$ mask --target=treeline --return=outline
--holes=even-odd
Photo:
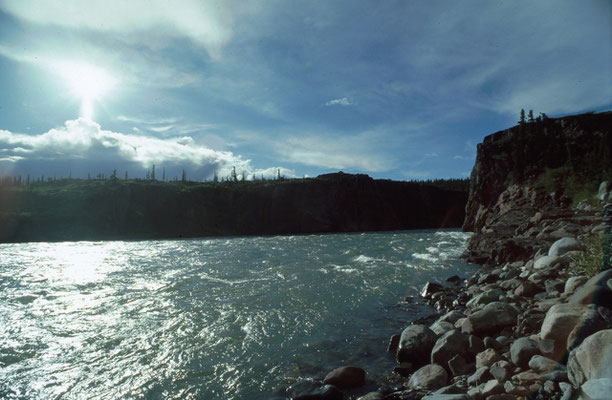
[[[375,180],[365,175],[336,173],[322,175],[315,178],[259,181],[242,181],[238,175],[235,181],[174,183],[140,179],[68,179],[13,187],[0,187],[0,242],[51,240],[89,240],[188,237],[234,235],[258,235],[333,232],[349,232],[458,227],[462,225],[468,191],[444,189],[430,183]]]
[[[146,171],[144,178],[130,178],[126,170],[122,178],[119,177],[116,169],[109,175],[102,173],[98,173],[92,177],[90,172],[86,178],[74,178],[70,175],[66,177],[47,176],[43,175],[33,178],[28,174],[25,178],[21,175],[9,176],[4,176],[0,177],[0,186],[6,187],[11,186],[33,186],[64,185],[86,181],[114,181],[159,182],[179,184],[218,183],[257,182],[258,181],[265,182],[282,181],[287,179],[278,168],[276,176],[272,177],[267,177],[262,174],[251,174],[249,180],[249,176],[245,170],[240,174],[236,173],[235,166],[228,175],[219,177],[218,171],[214,173],[212,180],[205,179],[198,181],[188,180],[186,171],[183,169],[180,178],[176,176],[168,180],[166,176],[165,167],[162,171],[161,179],[157,179],[155,164],[151,169]],[[469,191],[469,178],[453,178],[448,179],[408,180],[405,182],[425,184],[449,190],[465,191]],[[305,180],[312,179],[305,176],[302,178],[290,178],[293,180]]]

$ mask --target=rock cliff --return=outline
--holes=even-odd
[[[594,223],[602,215],[594,196],[601,181],[609,180],[612,175],[612,111],[596,114],[590,113],[521,124],[488,136],[478,145],[476,161],[470,177],[470,190],[463,230],[475,232],[468,244],[467,259],[477,263],[500,263],[513,261],[544,248],[560,237],[579,234],[580,227]]]

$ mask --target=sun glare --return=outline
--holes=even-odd
[[[62,76],[68,85],[72,95],[81,100],[81,107],[80,116],[91,119],[93,116],[93,106],[95,101],[100,99],[103,95],[115,85],[115,79],[109,74],[105,70],[87,63],[75,62],[63,62],[56,65],[57,72]]]

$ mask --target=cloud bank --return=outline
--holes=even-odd
[[[281,168],[281,174],[286,177],[294,177],[295,173],[291,170],[279,167],[264,169],[256,169],[251,165],[251,161],[231,152],[214,150],[196,143],[192,137],[186,136],[163,138],[121,133],[101,129],[100,125],[88,119],[81,118],[67,121],[63,126],[38,135],[29,135],[0,130],[0,175],[31,173],[35,174],[53,171],[60,176],[73,175],[77,168],[83,176],[87,171],[95,174],[101,172],[108,174],[109,170],[118,169],[123,175],[123,169],[137,171],[149,169],[155,164],[159,170],[164,167],[175,172],[181,169],[189,170],[189,178],[195,180],[210,179],[216,171],[220,177],[228,176],[234,166],[239,175],[244,171],[248,178],[264,176],[268,178],[276,176],[277,170]]]

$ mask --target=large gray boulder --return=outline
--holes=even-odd
[[[568,262],[562,258],[558,256],[547,255],[537,259],[534,264],[534,269],[539,270],[543,269],[547,269],[557,267]]]
[[[437,339],[437,336],[431,329],[424,325],[410,325],[402,332],[396,358],[399,363],[406,362],[410,362],[417,367],[428,363],[430,358],[431,351]]]
[[[467,354],[469,346],[469,340],[467,335],[456,330],[451,330],[442,335],[436,342],[431,352],[431,363],[435,363],[440,365],[449,371],[448,361],[456,355],[463,355]]]
[[[569,356],[567,365],[568,377],[570,381],[574,386],[578,387],[588,380],[604,378],[612,379],[612,329],[608,329],[597,332],[585,339],[582,344],[571,352]]]
[[[549,249],[548,256],[562,256],[571,251],[581,250],[582,246],[580,244],[575,238],[571,237],[566,237],[559,239],[552,244]]]
[[[581,323],[575,326],[568,336],[567,345],[568,352],[579,346],[585,338],[597,332],[610,327],[599,312],[595,308],[588,307],[586,310]]]
[[[510,351],[511,361],[516,365],[523,369],[527,369],[530,359],[535,355],[539,355],[540,353],[538,346],[536,342],[526,337],[522,337],[514,341],[510,347]]]
[[[612,379],[601,378],[603,379],[592,379],[584,383],[581,388],[581,399],[596,400],[609,400],[612,396]]]
[[[568,303],[573,304],[581,304],[585,305],[592,304],[607,306],[609,307],[612,302],[612,290],[607,283],[608,279],[612,279],[612,269],[608,269],[608,270],[601,272],[587,281],[582,287],[578,288],[572,296],[568,299]]]
[[[439,389],[447,384],[448,380],[448,375],[445,369],[439,365],[435,364],[429,364],[416,371],[411,377],[408,385],[414,389],[433,390]]]
[[[564,289],[564,294],[566,294],[570,295],[574,293],[578,287],[579,287],[584,284],[588,281],[588,277],[582,275],[580,276],[574,276],[567,279]]]
[[[554,346],[552,354],[554,359],[561,359],[567,348],[567,340],[569,335],[576,326],[581,323],[586,311],[586,307],[581,305],[563,304],[555,304],[549,309],[543,322],[540,333],[540,337],[545,340],[550,339],[554,341]]]
[[[556,370],[563,370],[566,368],[561,364],[560,364],[554,360],[540,355],[535,355],[529,360],[528,367],[539,373],[543,373],[550,372]]]
[[[462,326],[462,331],[466,333],[482,336],[499,332],[501,330],[506,327],[514,325],[516,322],[517,313],[507,309],[486,308],[471,314],[467,317]]]
[[[437,321],[430,325],[430,329],[436,333],[436,335],[442,335],[454,329],[454,325],[451,323],[447,321]]]

